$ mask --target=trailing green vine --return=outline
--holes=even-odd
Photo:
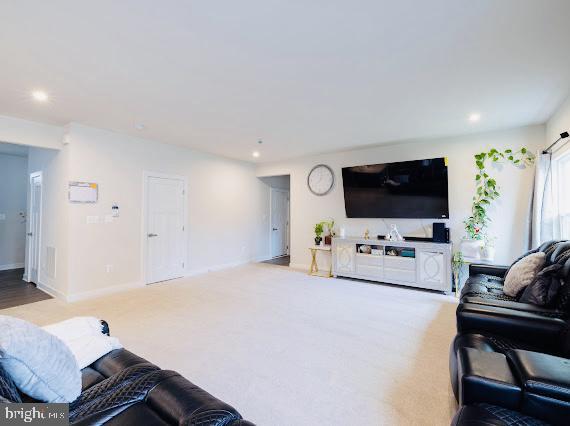
[[[475,177],[476,185],[476,192],[473,200],[471,216],[464,221],[465,229],[469,237],[473,239],[481,240],[485,238],[485,230],[490,220],[488,213],[488,208],[492,201],[496,200],[500,195],[496,180],[490,176],[486,167],[488,159],[493,163],[499,163],[505,161],[517,166],[524,168],[534,163],[535,157],[527,148],[524,147],[516,152],[510,149],[502,151],[493,148],[487,152],[482,152],[474,156],[477,173]]]

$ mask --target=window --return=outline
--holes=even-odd
[[[557,217],[555,221],[555,228],[557,228],[558,234],[563,239],[570,239],[570,198],[568,195],[568,189],[570,181],[570,150],[565,150],[562,154],[557,155],[553,158],[554,172],[554,185],[556,197],[556,203]]]

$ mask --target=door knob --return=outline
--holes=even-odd
[[[272,228],[273,232],[274,231],[278,230],[278,228]]]
[[[33,235],[32,232],[28,232],[27,234],[28,236],[32,236]]]
[[[149,238],[156,237],[158,236],[158,234],[150,233],[147,235]]]

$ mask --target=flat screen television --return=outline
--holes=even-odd
[[[446,158],[434,158],[421,160],[359,166],[342,168],[342,172],[346,214],[348,218],[413,218],[440,219],[449,217],[448,192],[448,174]]]

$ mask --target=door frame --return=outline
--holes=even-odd
[[[26,221],[27,219],[26,234],[26,251],[27,257],[25,273],[24,272],[23,280],[27,282],[31,282],[31,265],[32,261],[31,250],[31,244],[29,236],[31,223],[30,218],[34,206],[31,204],[35,201],[33,194],[33,183],[34,179],[39,178],[40,186],[39,212],[38,241],[38,246],[37,248],[38,252],[37,279],[36,286],[39,286],[41,281],[40,277],[41,273],[42,231],[43,217],[43,171],[37,171],[29,174],[28,190],[30,191],[29,196],[29,206]]]
[[[269,259],[273,259],[286,256],[290,254],[290,233],[291,223],[290,210],[291,197],[290,190],[279,188],[270,187],[269,208]],[[288,194],[287,211],[287,250],[285,255],[273,256],[272,251],[273,234],[272,227],[273,229],[272,220],[273,207],[272,204],[273,196],[274,192],[280,192]]]
[[[183,247],[184,269],[185,276],[187,274],[188,266],[188,243],[189,239],[188,224],[188,180],[187,176],[168,174],[159,172],[143,171],[142,184],[141,226],[141,269],[142,285],[152,284],[148,280],[147,268],[148,264],[148,240],[147,236],[148,200],[148,178],[158,178],[175,180],[179,180],[183,182],[183,192],[184,190],[183,206],[184,242]]]

